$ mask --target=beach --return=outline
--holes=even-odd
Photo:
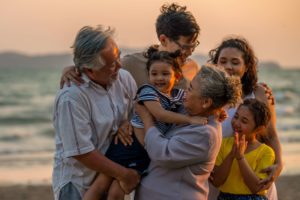
[[[53,197],[52,190],[50,185],[32,185],[28,184],[30,185],[18,185],[0,186],[0,194],[1,200],[37,200],[41,199],[46,200],[53,200]],[[300,197],[299,182],[300,184],[300,175],[286,175],[278,178],[276,182],[278,192],[279,200],[292,200],[299,199]]]
[[[54,143],[54,131],[52,123],[52,115],[54,99],[58,86],[61,69],[51,68],[32,69],[22,68],[17,69],[11,68],[5,68],[0,75],[0,89],[5,92],[0,97],[0,200],[8,199],[15,200],[53,199],[51,188],[51,177],[53,161]],[[300,84],[300,70],[289,70],[279,69],[275,70],[261,70],[259,74],[260,80],[264,80],[273,90],[276,100],[277,123],[278,135],[282,145],[283,158],[285,165],[281,175],[277,181],[278,194],[281,200],[296,199],[300,198],[299,189],[300,181],[300,88],[295,86]]]

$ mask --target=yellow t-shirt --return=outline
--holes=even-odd
[[[274,163],[275,155],[273,149],[266,145],[262,143],[258,148],[245,154],[245,158],[251,168],[259,178],[263,179],[267,177],[267,173],[261,173],[260,171],[265,168],[270,166]],[[245,183],[244,184],[243,178],[240,172],[239,166],[236,159],[234,159],[228,176],[224,184],[219,187],[220,191],[227,193],[238,194],[253,194]],[[234,143],[234,137],[227,138],[223,138],[221,148],[217,157],[215,165],[218,166],[221,164],[230,152]],[[266,190],[258,192],[258,194],[262,195],[266,194]]]

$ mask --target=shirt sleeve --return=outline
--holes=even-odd
[[[143,86],[142,87],[138,92],[137,97],[137,101],[140,103],[142,103],[146,101],[159,101],[159,96],[157,92],[158,91],[156,91],[152,88],[146,85],[145,85]]]
[[[263,151],[261,152],[260,156],[261,157],[257,159],[257,166],[255,170],[255,174],[260,178],[263,179],[268,177],[267,173],[261,173],[261,170],[266,168],[274,164],[275,158],[275,154],[273,150],[273,149],[266,145]]]
[[[60,137],[61,144],[56,145],[63,145],[63,157],[69,157],[84,154],[94,150],[95,149],[94,145],[91,140],[92,136],[92,128],[90,122],[90,115],[88,109],[81,103],[69,97],[64,97],[58,102],[57,109],[57,117],[56,121],[57,131],[58,137]]]
[[[199,163],[205,161],[207,161],[210,156],[211,151],[210,149],[215,147],[210,140],[210,135],[208,129],[205,129],[199,133],[199,129],[189,128],[189,126],[185,129],[181,129],[181,133],[177,135],[172,136],[171,138],[167,138],[159,132],[159,130],[155,127],[151,127],[147,132],[145,139],[145,147],[151,159],[151,161],[155,162],[159,165],[169,168],[178,168]]]

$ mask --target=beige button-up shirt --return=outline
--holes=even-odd
[[[56,151],[55,149],[53,176],[53,187],[55,195],[55,199],[58,199],[59,192],[62,187],[71,181],[82,195],[92,182],[95,177],[96,172],[86,167],[80,162],[73,158],[73,156],[84,154],[98,149],[104,155],[113,137],[121,123],[129,118],[132,110],[133,102],[137,89],[135,81],[127,71],[120,69],[118,79],[112,83],[112,85],[106,89],[90,80],[87,76],[83,75],[85,83],[80,86],[73,85],[70,87],[65,87],[58,92],[55,100],[53,121],[56,134],[55,139]]]

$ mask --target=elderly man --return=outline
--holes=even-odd
[[[114,134],[122,123],[128,119],[132,108],[133,100],[137,88],[134,80],[130,74],[126,71],[121,69],[120,60],[120,52],[115,42],[112,37],[113,31],[100,26],[95,28],[89,27],[83,27],[78,33],[73,46],[74,50],[74,62],[76,67],[82,74],[85,82],[79,86],[73,85],[64,88],[58,92],[55,102],[53,121],[56,133],[55,137],[56,147],[53,174],[53,187],[55,199],[59,200],[70,199],[74,200],[81,199],[93,181],[97,173],[103,173],[118,180],[123,190],[128,194],[138,183],[140,178],[138,174],[135,170],[125,168],[113,162],[105,157],[104,154],[110,143]]]

